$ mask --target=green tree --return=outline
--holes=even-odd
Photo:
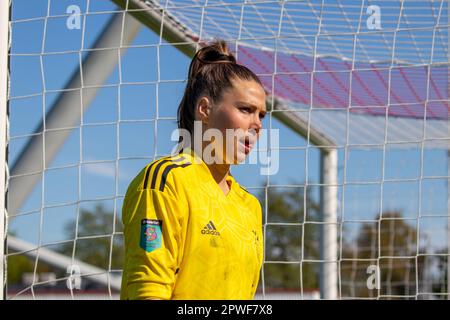
[[[431,284],[432,292],[441,294],[442,295],[437,295],[433,298],[440,299],[447,299],[446,295],[449,291],[447,278],[448,276],[448,265],[449,259],[448,252],[448,248],[445,248],[436,251],[435,255],[428,256],[429,264],[434,264],[436,267],[435,273],[431,275],[430,284]]]
[[[267,192],[267,200],[264,192],[259,195],[260,200],[263,205],[267,201],[267,222],[265,237],[265,259],[270,262],[264,265],[264,279],[266,288],[299,289],[301,280],[303,289],[318,288],[318,264],[306,263],[299,263],[302,259],[319,259],[319,225],[311,223],[319,221],[319,205],[312,199],[311,192],[307,189],[305,202],[304,188],[280,188],[268,187]]]
[[[416,294],[416,282],[423,278],[424,266],[424,256],[418,256],[416,264],[417,242],[417,231],[415,227],[407,223],[400,211],[386,212],[376,218],[376,223],[364,223],[360,229],[355,243],[344,243],[342,257],[341,270],[342,292],[343,296],[362,297],[375,297],[379,295],[396,296],[407,296]],[[370,265],[379,266],[380,284],[379,292],[374,288],[368,288],[367,280],[370,276],[367,269]],[[418,277],[416,280],[416,265]]]
[[[97,205],[93,211],[85,210],[81,210],[78,219],[78,228],[76,221],[69,222],[66,226],[66,232],[73,233],[77,230],[76,240],[65,244],[61,246],[60,252],[68,256],[72,256],[73,252],[76,259],[107,270],[117,270],[122,269],[124,254],[123,238],[121,234],[123,231],[122,223],[116,219],[114,229],[114,213],[107,211],[102,205]]]
[[[66,234],[74,234],[77,229],[76,239],[59,246],[56,250],[65,255],[70,257],[74,254],[75,259],[79,260],[98,267],[108,270],[121,270],[123,265],[124,253],[123,238],[121,234],[123,230],[121,221],[115,221],[115,228],[113,228],[114,222],[114,217],[113,213],[108,211],[101,205],[97,205],[93,211],[85,210],[80,211],[78,222],[78,228],[75,220],[69,221],[65,227]],[[12,253],[7,259],[8,267],[7,276],[9,288],[22,289],[23,273],[33,273],[35,268],[35,261],[24,254],[16,254]],[[58,278],[67,276],[66,270],[58,270],[40,261],[36,270],[37,275],[43,272],[54,272]]]
[[[23,274],[29,272],[34,272],[34,264],[31,259],[23,255],[12,255],[7,258],[8,271],[7,272],[8,286],[21,284]]]
[[[23,274],[28,273],[34,273],[35,267],[35,259],[28,257],[26,253],[17,254],[10,249],[7,258],[7,282],[9,288],[18,288],[22,289]],[[39,274],[45,272],[51,272],[51,267],[41,261],[36,268],[36,273]],[[17,236],[15,232],[9,232],[8,236]]]

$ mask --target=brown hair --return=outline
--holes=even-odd
[[[222,99],[222,95],[225,90],[232,87],[232,80],[236,78],[244,80],[252,80],[263,86],[258,76],[246,67],[237,63],[235,57],[228,49],[226,42],[223,40],[216,40],[215,42],[198,50],[191,61],[188,74],[188,79],[184,94],[178,108],[178,128],[188,130],[192,135],[195,116],[195,108],[197,101],[202,95],[206,95],[211,98],[213,103],[217,103]]]

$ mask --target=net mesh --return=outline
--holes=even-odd
[[[259,75],[269,95],[270,112],[263,126],[279,132],[280,140],[260,150],[260,154],[278,154],[279,166],[275,175],[260,175],[261,165],[245,164],[231,168],[237,180],[260,199],[264,210],[265,257],[256,299],[315,299],[325,295],[327,284],[336,280],[334,299],[444,299],[448,298],[449,165],[448,1],[252,1],[77,1],[11,1],[8,165],[10,169],[7,211],[7,298],[118,298],[123,255],[123,237],[120,217],[123,198],[129,182],[145,164],[172,151],[171,135],[176,127],[176,109],[182,95],[191,53],[216,36],[226,40],[239,61]],[[323,238],[335,231],[336,237],[327,250]],[[336,161],[328,162],[332,153]]]

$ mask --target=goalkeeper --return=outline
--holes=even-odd
[[[238,184],[230,173],[230,165],[242,162],[249,153],[259,137],[265,110],[266,94],[258,77],[246,67],[237,63],[235,58],[228,50],[226,43],[220,40],[200,49],[191,61],[187,85],[178,110],[178,125],[181,132],[188,132],[192,139],[180,136],[181,151],[175,155],[157,160],[145,167],[134,179],[128,187],[122,210],[125,242],[125,258],[121,294],[121,299],[252,299],[257,289],[263,256],[262,213],[259,201]],[[212,141],[202,141],[209,131],[218,134]],[[227,133],[230,129],[244,133],[230,138]],[[201,134],[201,143],[192,143]]]

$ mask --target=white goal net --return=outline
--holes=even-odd
[[[390,0],[380,1],[308,0],[304,1],[184,0],[14,0],[0,4],[0,60],[1,147],[7,158],[3,164],[5,201],[0,217],[0,267],[4,288],[0,296],[6,299],[118,299],[123,255],[121,208],[125,191],[132,178],[150,161],[169,154],[176,142],[171,139],[176,126],[176,111],[184,90],[190,60],[196,50],[215,38],[225,39],[238,60],[258,74],[268,94],[268,114],[263,127],[279,131],[279,140],[258,151],[278,158],[277,170],[268,175],[261,174],[261,164],[245,164],[231,167],[236,180],[262,201],[264,220],[264,261],[256,299],[450,299],[449,278],[450,231],[449,170],[450,124],[449,45],[449,2],[445,0]]]

